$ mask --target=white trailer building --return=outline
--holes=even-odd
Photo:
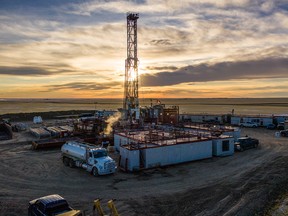
[[[225,126],[221,125],[222,126],[216,125],[215,125],[211,127],[207,127],[206,125],[202,125],[184,124],[183,126],[183,130],[188,131],[189,131],[200,134],[203,136],[217,136],[224,135],[229,136],[234,138],[234,141],[241,137],[241,129],[238,127]]]
[[[226,115],[216,114],[180,114],[180,120],[185,121],[189,121],[197,123],[218,123],[223,124],[226,120]]]
[[[192,133],[188,133],[184,131],[179,132],[169,132],[161,130],[145,131],[138,131],[127,133],[121,133],[115,134],[115,140],[119,143],[115,143],[115,147],[119,149],[120,153],[120,167],[127,171],[133,171],[141,169],[145,169],[170,165],[204,159],[211,158],[213,154],[217,156],[231,155],[235,152],[233,146],[234,141],[233,137],[228,136],[214,137],[205,137],[200,134],[196,135]]]
[[[143,155],[145,160],[144,163],[144,168],[150,168],[159,166],[163,166],[181,163],[186,162],[203,159],[212,157],[212,151],[211,140],[205,139],[199,140],[197,139],[193,141],[192,140],[185,142],[183,139],[183,143],[171,144],[173,143],[167,145],[156,148],[146,148],[143,150]]]
[[[128,144],[120,146],[120,167],[124,168],[127,171],[133,171],[141,169],[145,169],[170,165],[186,162],[208,158],[212,158],[212,140],[207,138],[200,138],[199,141],[196,137],[193,141],[183,140],[183,143],[175,143],[175,140],[170,140],[171,144],[163,145],[159,143],[141,144]]]
[[[254,116],[240,115],[242,116],[231,116],[231,123],[232,125],[236,125],[240,126],[242,123],[253,122],[251,123],[256,123],[259,125],[257,126],[262,126],[266,127],[268,125],[273,123],[273,117],[269,115],[265,116],[264,115]]]
[[[273,116],[274,120],[276,124],[279,124],[280,122],[284,122],[288,120],[288,114],[276,114],[274,115]]]
[[[213,138],[212,142],[213,146],[213,156],[226,156],[233,155],[234,153],[234,138],[230,136],[220,135],[222,136]]]
[[[130,133],[123,133],[125,134],[121,133],[115,133],[114,136],[114,146],[116,150],[116,151],[120,151],[120,146],[128,144],[128,142],[130,142],[129,145],[132,141],[132,139],[130,139],[129,140],[128,135],[130,135]]]

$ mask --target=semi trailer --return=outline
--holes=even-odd
[[[90,144],[77,141],[68,141],[63,145],[61,149],[62,155],[62,160],[65,166],[74,167],[79,167],[84,169],[89,172],[95,176],[101,175],[105,175],[115,173],[117,168],[116,163],[112,158],[108,156],[107,150],[104,148],[99,148],[95,146]]]

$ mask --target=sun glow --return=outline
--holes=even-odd
[[[130,82],[135,81],[136,81],[137,75],[136,76],[136,71],[134,69],[130,69],[128,72],[128,81],[132,81]]]

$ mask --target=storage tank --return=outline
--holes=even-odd
[[[86,148],[80,145],[76,142],[68,142],[64,144],[61,148],[61,152],[64,153],[68,154],[74,157],[84,160],[86,160]]]

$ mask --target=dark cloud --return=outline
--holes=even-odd
[[[3,6],[8,8],[11,7],[11,8],[18,7],[24,8],[35,7],[42,7],[40,8],[46,7],[59,6],[67,3],[64,2],[66,1],[58,0],[40,1],[31,0],[27,0],[24,2],[21,0],[2,0],[1,3]],[[72,0],[69,2],[77,2],[77,0]]]
[[[0,66],[0,75],[8,75],[25,76],[38,76],[51,75],[54,74],[45,69],[36,67],[10,67]]]
[[[287,86],[282,85],[278,86],[274,86],[271,85],[267,86],[258,86],[260,87],[253,86],[249,87],[245,86],[241,87],[229,87],[230,89],[236,91],[234,90],[239,91],[246,91],[244,90],[248,91],[252,90],[253,91],[263,91],[263,92],[267,91],[269,92],[277,90],[286,90],[287,88]]]
[[[161,66],[163,67],[159,66],[149,66],[145,68],[148,70],[169,70],[169,71],[173,70],[177,70],[178,68],[174,66]]]
[[[113,87],[121,85],[121,82],[111,82],[105,83],[87,82],[74,82],[70,83],[54,85],[49,85],[45,86],[48,87],[50,91],[57,90],[67,89],[82,90],[90,90],[95,91],[109,89],[113,88]]]
[[[220,81],[224,81],[236,79],[252,79],[275,78],[288,78],[288,58],[266,58],[266,59],[250,61],[234,62],[225,62],[219,63],[212,65],[206,64],[202,64],[194,66],[189,66],[181,68],[172,72],[162,72],[155,74],[145,74],[141,76],[141,82],[143,86],[161,86],[174,85],[187,82],[197,82]]]
[[[62,74],[85,75],[94,75],[100,72],[100,73],[104,73],[114,71],[112,70],[104,70],[82,71],[75,70],[75,69],[68,65],[59,63],[54,63],[56,64],[41,64],[43,65],[38,64],[34,66],[11,67],[4,66],[0,66],[0,77],[1,75],[20,76],[28,76],[32,77],[39,76],[49,76]],[[22,64],[25,65],[27,64]]]
[[[153,45],[159,46],[166,45],[171,45],[171,43],[169,39],[160,39],[154,40],[156,39],[152,40],[151,39],[150,44]]]
[[[181,89],[169,89],[165,90],[149,90],[141,91],[141,95],[149,95],[153,94],[162,95],[180,95],[191,94],[195,94],[197,93],[198,95],[203,93],[203,90],[199,90]],[[207,93],[215,93],[215,91],[205,90],[204,92]]]
[[[0,66],[0,76],[2,75],[21,76],[28,76],[32,77],[37,76],[47,76],[61,74],[72,74],[70,73],[77,74],[83,74],[83,73],[76,71],[68,65],[66,64],[59,63],[55,63],[53,64],[42,64],[44,65],[37,64],[34,66],[26,66],[16,67]],[[24,64],[22,65],[28,65],[28,63]]]

